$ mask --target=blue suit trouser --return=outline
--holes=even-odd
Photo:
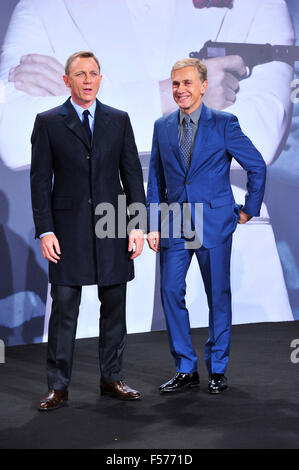
[[[185,304],[186,284],[186,276],[194,251],[197,258],[203,280],[209,307],[209,337],[205,345],[205,353],[204,357],[209,374],[214,373],[225,373],[229,356],[232,317],[231,306],[230,263],[232,239],[232,234],[225,243],[212,248],[186,249],[184,238],[176,239],[171,246],[166,248],[161,248],[161,290],[162,302],[166,319],[171,354],[173,355],[177,372],[190,373],[197,371],[197,356],[191,341],[191,332],[188,311]]]

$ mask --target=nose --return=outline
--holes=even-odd
[[[180,83],[177,88],[177,93],[181,93],[184,92],[185,88],[184,84],[182,83]]]
[[[91,81],[91,75],[86,74],[84,78],[84,82],[86,83],[90,83]]]

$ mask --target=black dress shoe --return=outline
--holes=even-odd
[[[200,388],[200,383],[199,376],[197,372],[192,373],[176,373],[176,375],[165,384],[161,385],[159,389],[161,393],[176,392],[181,392],[191,388]]]
[[[208,391],[212,394],[219,394],[221,393],[228,388],[227,379],[224,375],[225,374],[211,374],[209,377]]]

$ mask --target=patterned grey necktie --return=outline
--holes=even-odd
[[[191,161],[191,157],[192,137],[192,131],[191,120],[190,116],[186,115],[183,120],[183,133],[180,145],[180,147],[183,157],[186,168],[189,170]]]

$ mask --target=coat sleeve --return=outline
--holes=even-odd
[[[145,210],[145,194],[143,182],[143,175],[141,166],[136,145],[133,131],[130,120],[128,115],[126,115],[125,127],[122,152],[120,159],[120,176],[121,180],[127,200],[127,205],[138,203],[142,204],[143,209]],[[146,221],[139,228],[146,231]]]
[[[147,205],[148,223],[149,231],[160,231],[161,227],[161,212],[158,206],[162,203],[166,201],[166,187],[163,168],[161,160],[157,127],[157,124],[155,123],[152,143],[151,160],[150,159],[149,173],[147,191]]]
[[[35,237],[38,238],[42,233],[49,232],[54,232],[54,224],[53,220],[51,198],[53,171],[53,161],[51,148],[48,133],[45,124],[39,115],[37,115],[34,126],[31,139],[32,149],[32,154],[30,176],[31,192],[31,196],[33,215],[35,226]]]
[[[245,204],[241,209],[250,216],[259,216],[265,190],[266,174],[266,165],[259,151],[255,147],[250,140],[242,131],[236,116],[231,115],[227,121],[225,134],[226,148],[229,154],[241,165],[243,169],[247,171],[247,192],[245,196]]]

